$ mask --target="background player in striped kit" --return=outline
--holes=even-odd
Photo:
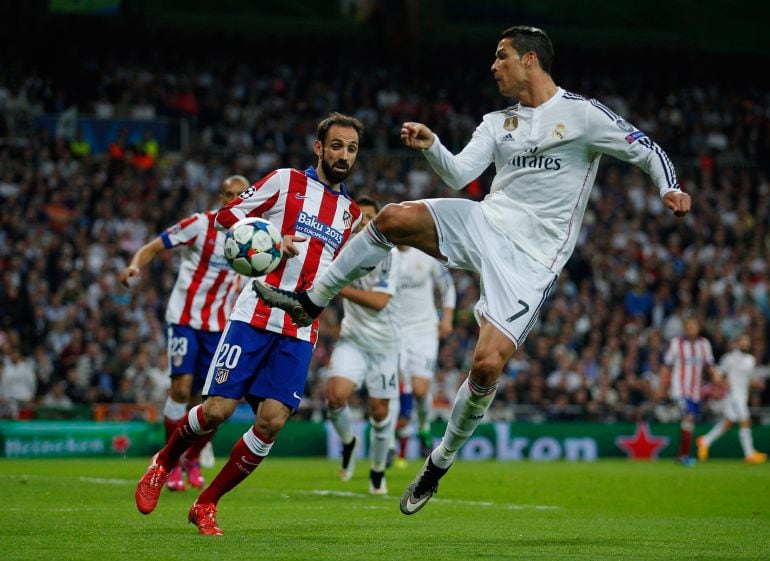
[[[197,526],[201,534],[222,535],[216,519],[218,500],[251,474],[269,452],[277,435],[289,417],[300,404],[318,328],[317,321],[300,328],[282,311],[269,308],[255,293],[249,283],[242,291],[226,326],[209,369],[203,392],[206,401],[188,412],[164,448],[154,456],[147,471],[138,483],[135,495],[137,507],[143,514],[150,514],[157,504],[161,487],[178,459],[185,450],[231,416],[240,400],[244,397],[255,412],[255,423],[233,447],[230,457],[209,486],[202,492],[189,511],[188,520]],[[318,164],[303,171],[288,168],[275,170],[250,188],[218,213],[215,220],[222,229],[229,229],[240,219],[255,216],[270,220],[282,233],[285,258],[263,281],[272,285],[300,289],[307,288],[329,265],[360,221],[360,209],[348,195],[343,182],[355,164],[363,125],[357,119],[335,112],[319,123],[313,148]]]
[[[186,413],[188,408],[200,402],[200,395],[210,363],[227,319],[232,310],[238,291],[243,285],[239,275],[229,267],[223,256],[225,234],[214,227],[216,211],[208,211],[190,216],[173,225],[138,250],[127,267],[119,273],[119,281],[126,286],[133,285],[143,267],[149,264],[157,254],[164,250],[182,246],[180,269],[166,309],[167,341],[171,381],[169,393],[163,409],[166,440],[170,438],[178,422]],[[213,438],[213,430],[206,439],[202,439],[186,452],[168,478],[167,485],[170,490],[185,491],[182,469],[186,472],[188,483],[195,488],[203,488],[204,482],[199,463],[200,450]],[[248,179],[235,175],[223,180],[218,198],[223,207],[249,187]]]
[[[751,430],[751,420],[748,407],[749,393],[752,378],[755,373],[756,359],[751,353],[751,337],[746,333],[742,333],[735,340],[733,349],[721,357],[719,364],[719,370],[726,377],[729,390],[723,402],[722,419],[706,434],[697,439],[697,454],[700,461],[708,460],[709,448],[721,435],[730,430],[735,423],[739,424],[739,438],[746,462],[755,464],[767,462],[767,454],[755,451]]]
[[[371,463],[369,478],[369,493],[381,495],[388,494],[384,475],[388,450],[395,422],[394,416],[389,410],[389,402],[398,398],[398,370],[400,334],[400,298],[398,293],[400,270],[400,252],[394,248],[371,272],[342,290],[344,316],[341,325],[340,336],[332,353],[328,369],[327,392],[329,419],[343,443],[342,456],[339,474],[343,481],[349,481],[354,474],[357,439],[353,432],[348,404],[351,394],[365,385],[370,425],[369,452]],[[368,196],[357,200],[363,216],[358,232],[374,217],[379,209],[377,202]]]
[[[670,385],[670,396],[677,403],[682,416],[680,427],[680,446],[678,454],[679,463],[688,467],[694,464],[694,460],[691,456],[692,443],[695,424],[701,410],[703,371],[708,369],[713,381],[719,381],[721,377],[715,365],[711,343],[704,337],[700,335],[700,321],[694,317],[687,317],[684,322],[684,336],[672,338],[665,354],[662,375],[663,380]]]
[[[518,25],[502,32],[497,45],[491,70],[501,95],[519,100],[514,106],[486,114],[468,144],[457,156],[451,153],[425,124],[409,122],[402,125],[401,136],[404,145],[421,151],[438,175],[450,186],[460,190],[494,163],[496,170],[490,193],[480,203],[460,198],[432,199],[387,205],[308,292],[285,292],[254,281],[256,291],[274,306],[290,311],[297,322],[304,324],[315,318],[342,288],[386,256],[394,245],[409,245],[432,255],[451,267],[472,270],[481,275],[481,296],[475,310],[480,329],[468,380],[459,389],[443,439],[403,495],[400,506],[403,514],[412,515],[424,507],[455,459],[457,451],[470,438],[494,398],[500,373],[537,319],[540,308],[573,251],[602,154],[612,155],[642,168],[657,185],[663,204],[680,217],[690,211],[691,197],[680,190],[670,159],[647,135],[598,102],[558,88],[550,74],[554,51],[549,37],[540,29]]]
[[[445,338],[451,333],[456,299],[455,287],[450,271],[434,258],[417,249],[406,246],[398,246],[401,257],[401,273],[399,291],[401,302],[401,351],[400,355],[401,407],[398,423],[399,452],[395,466],[405,466],[406,444],[411,433],[410,426],[412,408],[408,405],[413,402],[417,423],[417,433],[423,458],[432,451],[432,439],[430,431],[432,396],[430,392],[430,385],[435,373],[439,344],[439,340]],[[437,289],[440,297],[441,318],[437,312],[434,293]]]

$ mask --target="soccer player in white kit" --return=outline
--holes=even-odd
[[[719,363],[719,369],[727,378],[729,391],[723,402],[723,408],[722,419],[705,435],[699,437],[696,442],[698,459],[703,462],[708,459],[710,445],[723,434],[731,429],[734,423],[739,423],[739,438],[746,463],[758,464],[766,462],[767,454],[758,452],[754,449],[748,405],[750,383],[755,372],[756,362],[755,358],[751,353],[751,337],[744,332],[736,338],[734,348],[722,357]]]
[[[242,284],[239,275],[230,267],[223,256],[225,234],[214,227],[216,211],[208,211],[190,216],[169,227],[138,250],[127,267],[120,272],[119,279],[123,285],[130,286],[143,267],[149,264],[160,251],[181,246],[183,250],[178,275],[166,309],[167,341],[171,381],[169,393],[163,409],[166,441],[170,438],[178,423],[191,407],[200,402],[200,395],[212,357]],[[213,430],[206,439],[202,439],[187,451],[166,482],[167,487],[173,491],[184,491],[186,487],[182,475],[183,468],[190,486],[201,489],[205,483],[198,463],[203,446],[210,446]],[[219,199],[222,206],[226,205],[249,187],[249,182],[244,176],[234,175],[225,179],[220,188]]]
[[[401,257],[401,277],[399,287],[401,303],[401,349],[399,363],[400,379],[400,412],[397,428],[400,442],[397,466],[405,464],[406,442],[409,436],[409,426],[413,402],[417,420],[417,432],[423,457],[432,450],[432,441],[430,432],[431,404],[430,384],[434,376],[440,340],[448,336],[452,329],[456,297],[455,285],[449,270],[434,258],[417,249],[407,246],[398,246]],[[441,318],[437,312],[434,293],[437,289],[440,296]]]
[[[380,496],[388,493],[384,475],[387,454],[395,421],[389,410],[389,401],[398,398],[398,364],[400,336],[398,291],[400,267],[400,253],[393,248],[389,255],[370,272],[342,290],[344,316],[341,325],[340,336],[331,355],[328,371],[327,392],[329,419],[343,443],[342,457],[339,474],[341,480],[348,481],[354,475],[357,440],[353,432],[347,399],[364,385],[367,391],[367,401],[370,425],[369,448],[371,464],[369,476],[369,492]],[[357,201],[362,217],[358,232],[374,217],[379,209],[377,202],[369,197],[359,197]]]
[[[306,324],[316,317],[340,289],[385,257],[394,245],[410,245],[441,260],[445,265],[479,272],[481,279],[481,295],[474,312],[481,327],[468,378],[458,391],[443,439],[404,493],[399,507],[407,516],[420,511],[436,491],[440,479],[451,466],[460,447],[470,438],[494,397],[500,372],[536,321],[540,309],[574,248],[601,156],[608,154],[636,165],[649,174],[657,186],[664,205],[680,216],[690,211],[691,197],[680,190],[671,162],[662,149],[645,134],[600,103],[558,88],[550,74],[554,46],[541,29],[519,26],[504,30],[498,42],[491,70],[501,95],[519,100],[509,108],[486,114],[465,148],[454,156],[425,124],[404,122],[400,138],[406,146],[422,151],[432,168],[450,187],[461,189],[493,163],[497,171],[489,194],[480,202],[456,198],[423,200],[387,205],[307,292],[277,290],[254,280],[255,289],[270,305],[286,310],[298,324]]]

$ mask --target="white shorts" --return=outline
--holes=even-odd
[[[479,203],[464,199],[429,199],[422,201],[430,211],[436,226],[440,251],[446,258],[446,266],[477,272],[481,277],[480,298],[474,309],[474,313],[478,322],[482,316],[515,343],[517,348],[522,344],[538,317],[541,308],[558,277],[555,273],[520,249],[507,237],[487,221]]]
[[[723,401],[723,416],[728,420],[734,423],[739,423],[749,418],[749,409],[746,400],[739,400],[730,395],[728,395]]]
[[[368,352],[346,339],[340,339],[333,350],[328,369],[328,377],[341,377],[352,381],[357,391],[365,383],[369,397],[376,398],[390,399],[399,397],[398,376],[398,353],[394,352],[383,354]]]
[[[402,333],[399,366],[402,381],[413,376],[432,380],[434,376],[439,345],[438,336],[438,332],[428,332],[430,333],[415,335],[407,335]]]

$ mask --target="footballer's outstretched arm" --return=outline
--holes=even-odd
[[[165,245],[160,237],[157,237],[141,247],[134,255],[129,265],[119,273],[119,282],[125,286],[130,286],[130,279],[139,275],[141,269],[153,260],[156,255],[161,251],[165,249]]]

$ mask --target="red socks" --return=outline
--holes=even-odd
[[[158,454],[157,462],[169,470],[173,469],[177,464],[182,454],[196,441],[214,430],[217,426],[210,426],[206,425],[203,415],[202,406],[198,405],[190,410],[179,422],[171,437],[163,448]]]
[[[261,463],[266,455],[258,455],[251,451],[242,438],[235,444],[228,460],[208,487],[202,492],[197,501],[200,504],[217,503],[221,496],[230,491],[248,477]],[[252,430],[261,443],[265,444],[267,453],[273,441],[255,432],[252,427]]]

